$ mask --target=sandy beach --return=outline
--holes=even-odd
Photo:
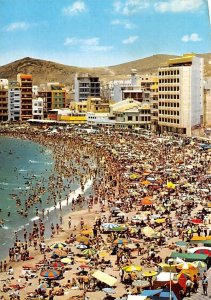
[[[180,137],[164,136],[141,137],[136,135],[122,132],[103,132],[94,135],[84,134],[78,135],[74,132],[61,132],[53,136],[42,130],[42,134],[33,128],[27,130],[17,131],[4,130],[1,134],[35,141],[53,149],[57,170],[61,176],[68,176],[69,172],[81,179],[81,193],[88,182],[92,181],[92,192],[85,196],[78,193],[77,197],[72,205],[72,211],[65,214],[65,199],[57,203],[55,209],[62,210],[62,221],[57,229],[52,230],[52,236],[49,240],[39,233],[37,246],[27,244],[32,260],[11,261],[7,258],[6,272],[0,272],[0,287],[2,299],[51,299],[115,299],[126,299],[127,295],[139,293],[142,289],[138,289],[133,283],[138,280],[147,281],[151,289],[157,282],[156,276],[162,271],[161,266],[174,250],[180,253],[186,253],[192,239],[196,236],[206,237],[210,221],[209,215],[206,211],[210,198],[210,153],[199,149],[200,141]],[[63,255],[71,260],[60,268],[63,274],[61,279],[56,278],[51,281],[51,285],[39,291],[39,287],[42,282],[49,284],[49,280],[40,275],[42,269],[46,269],[54,262],[62,261],[62,256],[52,257],[54,250],[49,246],[63,242],[67,244],[59,250],[67,252]],[[110,295],[102,290],[106,285],[93,278],[97,269],[115,278],[115,294]],[[78,164],[85,168],[85,172],[77,171],[74,165],[69,166],[68,162],[73,156]],[[128,266],[134,266],[134,271],[121,271]],[[23,266],[30,268],[30,273],[24,275]],[[187,247],[181,247],[177,241],[187,243]],[[148,271],[155,272],[154,276],[143,274]],[[181,293],[182,287],[178,291],[178,299],[182,299]],[[57,179],[59,183],[59,190],[63,188],[61,181]],[[9,274],[10,265],[14,273]],[[54,193],[58,187],[53,186]],[[82,252],[87,249],[88,255]],[[194,223],[197,218],[200,222]]]

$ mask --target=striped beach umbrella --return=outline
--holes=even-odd
[[[201,261],[194,261],[193,264],[196,265],[197,268],[207,268],[207,264],[205,262]]]
[[[92,248],[89,248],[84,250],[81,252],[85,255],[94,255],[96,252],[96,250]]]
[[[49,247],[52,249],[61,249],[67,246],[67,244],[62,242],[58,242],[58,243],[53,244]]]
[[[112,223],[103,223],[101,226],[105,229],[110,230],[114,228],[120,226],[118,224]]]
[[[113,243],[117,245],[118,244],[126,244],[130,242],[126,239],[124,238],[120,238],[115,240],[114,241]]]
[[[60,272],[54,269],[47,269],[43,270],[40,274],[40,276],[44,277],[48,279],[53,279],[57,278],[60,274]]]

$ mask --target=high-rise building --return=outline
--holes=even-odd
[[[74,84],[74,88],[75,92],[74,99],[75,102],[78,102],[86,100],[89,96],[99,98],[100,96],[100,84],[99,77],[95,77],[88,74],[83,74],[79,76],[78,74],[75,75]]]
[[[21,96],[20,115],[20,119],[21,121],[25,121],[31,118],[32,118],[32,75],[28,74],[18,74],[17,77],[17,81],[19,82],[21,91]]]
[[[11,121],[19,121],[20,117],[21,98],[21,93],[20,84],[16,81],[9,81],[8,90],[8,120]]]
[[[158,99],[159,103],[158,108],[158,120],[159,130],[162,132],[167,131],[184,134],[190,136],[193,129],[200,125],[202,112],[203,98],[203,58],[197,57],[193,54],[187,54],[178,58],[170,59],[166,67],[159,68],[158,76],[159,80],[158,87]]]
[[[4,79],[3,79],[1,80],[0,81],[0,121],[7,121],[8,119],[8,81]]]

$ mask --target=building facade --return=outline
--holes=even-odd
[[[8,90],[4,85],[0,85],[0,121],[7,121],[8,119]]]
[[[28,74],[18,74],[17,76],[17,80],[20,85],[21,94],[20,113],[20,119],[21,121],[25,121],[31,118],[32,118],[32,100],[33,96],[32,91],[32,81],[33,83],[32,75]]]
[[[19,121],[20,119],[21,101],[21,93],[20,84],[16,81],[9,81],[8,88],[8,120],[11,121]]]
[[[76,102],[80,102],[86,100],[89,96],[94,97],[100,97],[100,84],[99,77],[95,77],[88,74],[83,74],[79,76],[80,75],[76,74],[74,80],[74,91],[75,89],[74,100]]]
[[[200,126],[201,120],[203,100],[203,59],[192,54],[190,55],[185,55],[181,57],[169,60],[168,66],[160,68],[158,74],[159,81],[158,86],[158,120],[159,130],[163,132],[167,131],[184,134],[191,136],[191,132],[193,128]]]
[[[44,102],[43,99],[39,97],[40,98],[34,99],[33,98],[32,105],[32,109],[33,119],[39,119],[39,120],[43,119],[44,116],[43,111],[43,106]]]

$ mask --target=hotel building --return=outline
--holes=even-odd
[[[20,118],[21,121],[25,121],[31,118],[32,118],[32,75],[28,74],[18,74],[17,77],[17,81],[19,82],[20,86],[21,93]]]
[[[172,132],[184,134],[191,136],[192,129],[194,129],[201,124],[202,109],[203,101],[203,58],[197,57],[193,54],[188,54],[178,58],[170,59],[166,67],[159,68],[158,73],[158,77],[159,81],[158,86],[158,127],[161,132]]]

